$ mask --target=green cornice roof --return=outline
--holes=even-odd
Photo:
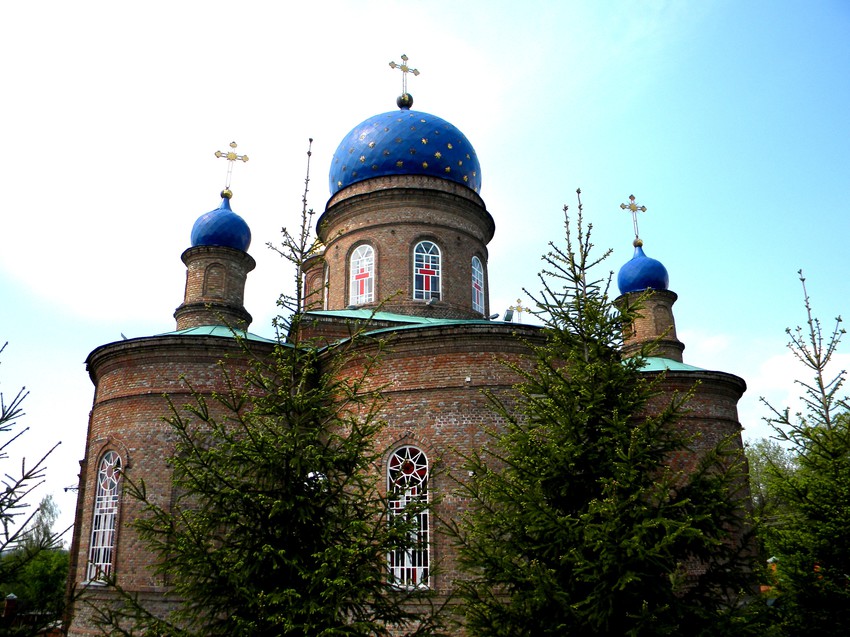
[[[484,319],[461,319],[433,318],[400,314],[388,312],[374,312],[368,309],[345,309],[347,310],[310,311],[305,314],[331,318],[339,318],[351,320],[365,320],[422,325],[480,324],[502,323],[498,321],[491,321]]]
[[[646,357],[644,366],[641,371],[651,372],[662,371],[709,371],[704,369],[686,364],[666,358],[654,357]]]
[[[269,343],[275,343],[275,340],[262,337],[244,330],[233,329],[229,327],[220,325],[205,325],[159,334],[156,336],[212,336],[230,338],[239,337],[251,341]]]

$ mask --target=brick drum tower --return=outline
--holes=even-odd
[[[398,100],[399,109],[367,118],[343,139],[333,157],[329,173],[330,198],[317,226],[318,252],[305,266],[305,335],[329,342],[349,336],[351,324],[365,320],[391,343],[371,381],[382,388],[387,404],[381,415],[389,424],[376,443],[383,453],[379,484],[400,494],[400,500],[434,500],[435,510],[419,514],[420,549],[388,556],[388,577],[399,586],[432,589],[440,599],[458,574],[455,553],[446,538],[435,532],[436,518],[452,519],[464,504],[456,497],[453,479],[461,480],[461,455],[485,444],[487,430],[500,426],[481,390],[509,398],[518,379],[503,362],[522,364],[528,353],[526,343],[540,337],[538,327],[490,320],[487,247],[496,225],[481,196],[481,167],[471,143],[455,126],[438,117],[412,109],[413,99],[405,92]],[[255,263],[247,253],[250,237],[247,225],[232,212],[226,195],[219,209],[200,217],[192,233],[192,245],[183,255],[187,277],[184,301],[176,311],[177,332],[107,344],[90,353],[86,364],[96,389],[81,471],[69,586],[107,604],[109,591],[100,583],[109,574],[127,591],[145,596],[163,612],[169,608],[168,589],[150,574],[151,557],[126,524],[139,514],[134,501],[121,492],[122,479],[144,479],[163,504],[172,498],[167,460],[174,444],[162,417],[169,412],[163,393],[180,398],[186,391],[181,375],[206,393],[220,388],[219,360],[237,368],[245,366],[228,325],[247,330],[251,318],[243,306],[244,284]],[[646,374],[665,373],[664,388],[672,392],[699,385],[683,426],[700,433],[706,446],[730,435],[741,441],[736,404],[746,387],[741,378],[684,364],[671,309],[677,295],[668,290],[667,271],[661,263],[646,256],[636,241],[635,257],[620,272],[621,304],[650,289],[644,317],[630,327],[625,354],[635,351],[644,341],[661,339],[657,357],[649,359]],[[85,604],[71,606],[70,635],[94,634]],[[250,335],[246,336],[258,353],[270,350],[272,342]],[[672,459],[685,467],[694,457]]]
[[[108,604],[113,594],[103,583],[111,576],[127,591],[140,595],[153,608],[169,609],[167,590],[149,569],[153,559],[126,523],[140,514],[138,503],[122,491],[124,477],[144,480],[148,488],[163,504],[171,499],[170,469],[166,463],[174,448],[174,439],[164,418],[170,413],[165,393],[178,405],[189,401],[188,383],[204,394],[226,390],[218,362],[225,361],[233,372],[246,368],[242,346],[232,336],[238,330],[257,352],[269,352],[273,343],[244,331],[252,320],[242,303],[247,275],[256,265],[247,251],[252,237],[246,222],[230,209],[230,190],[224,190],[220,207],[199,217],[191,233],[191,246],[181,256],[187,267],[184,301],[175,312],[177,332],[124,340],[99,347],[90,354],[85,362],[96,391],[89,419],[85,456],[81,463],[78,499],[70,558],[69,586],[74,593],[82,592],[88,600],[72,602],[68,611],[70,635],[102,634],[92,625],[90,604]]]

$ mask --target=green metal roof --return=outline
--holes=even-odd
[[[408,329],[430,325],[434,326],[469,325],[509,325],[502,321],[493,321],[482,319],[454,319],[422,317],[385,312],[373,312],[367,309],[353,309],[351,310],[325,311],[311,311],[306,314],[353,320],[395,322],[403,324],[392,328],[378,328],[370,333],[376,333],[401,329]],[[161,334],[157,336],[213,336],[227,338],[240,337],[252,341],[272,344],[277,341],[242,330],[237,330],[221,325],[206,325]],[[709,371],[704,369],[661,357],[647,357],[641,371],[651,372],[664,371]]]
[[[501,321],[492,321],[484,319],[459,319],[433,318],[400,314],[388,312],[374,312],[368,309],[347,309],[345,310],[323,311],[310,311],[305,314],[311,315],[341,318],[353,320],[366,320],[392,322],[421,325],[484,324],[501,323]]]
[[[646,357],[645,364],[641,370],[650,372],[661,371],[709,371],[704,369],[689,365],[680,362],[665,358],[655,357]]]
[[[160,334],[157,336],[214,336],[227,338],[240,337],[250,341],[269,343],[276,343],[275,340],[265,338],[243,330],[237,330],[226,326],[218,325],[204,325]]]

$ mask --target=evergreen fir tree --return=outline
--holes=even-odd
[[[609,295],[610,278],[594,278],[594,273],[608,255],[591,256],[590,225],[584,227],[580,194],[575,232],[565,209],[566,248],[551,243],[540,278],[543,290],[534,298],[544,325],[542,343],[534,343],[532,368],[515,367],[523,380],[517,405],[492,400],[504,423],[504,431],[492,432],[490,447],[467,458],[471,478],[459,488],[472,501],[468,512],[453,530],[468,577],[458,582],[467,629],[472,635],[494,637],[561,635],[699,635],[748,634],[737,596],[747,585],[748,548],[745,536],[741,456],[722,445],[705,454],[693,472],[675,471],[668,464],[671,454],[687,450],[690,440],[676,428],[677,418],[686,411],[689,395],[674,395],[659,412],[646,409],[650,400],[658,396],[661,376],[641,372],[648,350],[626,360],[621,359],[622,329],[641,311],[639,306],[615,308]]]
[[[804,278],[800,271],[806,314],[806,326],[787,330],[790,339],[789,348],[797,358],[814,376],[810,382],[797,381],[803,389],[803,410],[793,415],[787,407],[781,411],[768,405],[772,411],[771,423],[780,441],[790,449],[795,468],[790,472],[782,471],[781,465],[769,464],[773,489],[783,505],[773,521],[765,529],[766,545],[777,567],[777,617],[784,633],[790,635],[837,635],[850,633],[850,545],[846,531],[850,525],[850,403],[842,392],[846,374],[843,369],[832,376],[828,369],[844,334],[841,318],[837,318],[832,331],[825,336],[819,320],[813,314]]]

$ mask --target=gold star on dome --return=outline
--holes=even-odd
[[[442,158],[442,153],[438,151],[434,153],[435,158],[440,159]]]

